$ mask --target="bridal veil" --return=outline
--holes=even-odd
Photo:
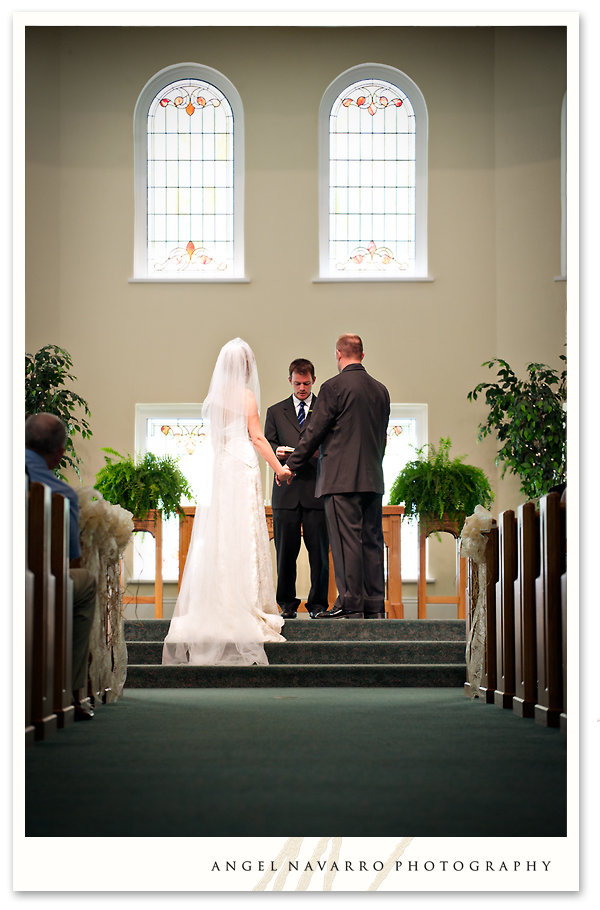
[[[264,512],[264,501],[257,453],[249,438],[247,424],[248,408],[258,410],[260,394],[255,357],[249,346],[239,337],[224,346],[219,354],[203,409],[203,417],[209,425],[213,457],[211,490],[207,501],[197,506],[190,544],[180,591],[163,653],[163,664],[268,664],[263,645],[264,641],[282,641],[279,631],[282,623],[275,601],[270,550]]]

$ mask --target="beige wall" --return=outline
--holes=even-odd
[[[388,386],[393,402],[427,402],[431,442],[450,434],[454,450],[487,471],[498,494],[498,508],[516,507],[520,499],[516,480],[499,481],[493,441],[476,444],[476,426],[486,413],[482,403],[469,404],[466,393],[491,374],[480,366],[485,359],[502,356],[519,372],[530,359],[558,366],[565,339],[565,284],[553,281],[560,271],[560,111],[566,84],[566,36],[564,28],[165,28],[28,28],[27,33],[27,351],[55,342],[72,353],[78,392],[91,404],[93,439],[80,447],[85,463],[84,481],[89,484],[102,463],[101,446],[133,451],[136,402],[199,401],[204,396],[218,350],[229,339],[241,334],[256,351],[264,406],[287,395],[286,368],[292,358],[305,355],[314,361],[321,382],[334,372],[333,344],[340,331],[358,332],[365,342],[365,366]],[[131,284],[133,257],[133,109],[142,86],[162,67],[189,60],[214,67],[229,77],[243,98],[246,131],[246,271],[250,284]],[[406,72],[421,88],[429,110],[429,269],[433,283],[355,285],[312,283],[318,272],[317,114],[322,93],[342,70],[369,61],[392,65]],[[450,571],[442,558],[439,572]]]

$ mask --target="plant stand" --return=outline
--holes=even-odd
[[[441,520],[434,517],[427,517],[419,522],[419,564],[418,587],[418,619],[427,619],[427,603],[451,603],[457,605],[457,619],[466,619],[466,603],[465,592],[467,576],[467,560],[459,555],[458,544],[461,530],[458,526],[457,522],[446,519]],[[457,541],[457,595],[453,597],[433,596],[428,597],[426,591],[426,542],[428,535],[437,532],[443,532],[450,533]]]
[[[161,512],[151,509],[144,520],[133,518],[134,532],[141,531],[147,531],[155,538],[155,569],[154,596],[123,597],[123,604],[137,603],[155,604],[155,618],[159,619],[163,618],[163,587],[162,564],[162,523]]]

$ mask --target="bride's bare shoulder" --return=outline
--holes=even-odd
[[[246,412],[249,416],[258,412],[257,404],[255,396],[253,392],[249,389],[245,389]]]

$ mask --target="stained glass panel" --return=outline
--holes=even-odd
[[[229,275],[233,268],[233,113],[226,96],[212,84],[196,79],[174,81],[158,93],[148,108],[148,185],[147,208],[148,230],[148,274],[156,274],[173,271],[206,272],[216,277]]]
[[[330,116],[330,186],[337,188],[330,196],[329,223],[329,261],[334,272],[383,272],[410,275],[415,273],[415,115],[410,99],[397,86],[383,80],[362,80],[347,87],[333,103]]]

